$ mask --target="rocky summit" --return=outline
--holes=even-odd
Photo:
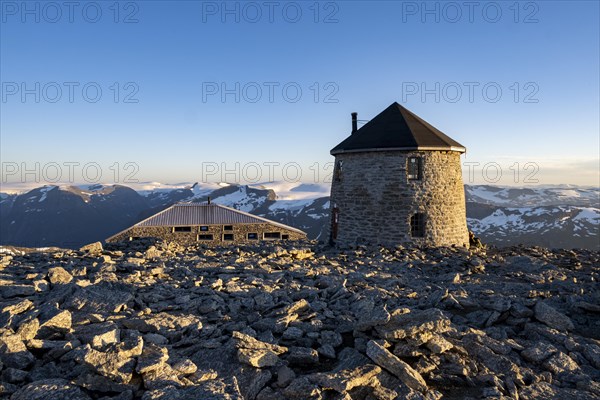
[[[223,248],[182,247],[178,244],[141,240],[107,246],[93,245],[80,250],[2,248],[0,255],[0,398],[15,400],[86,400],[319,399],[600,399],[600,253],[583,250],[550,250],[537,247],[420,249],[362,247],[351,249],[330,249],[311,242]]]

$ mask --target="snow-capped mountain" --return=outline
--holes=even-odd
[[[490,186],[465,186],[467,205],[468,227],[485,242],[500,245],[524,244],[556,247],[600,249],[600,188],[583,188],[566,186],[556,187],[510,188]]]
[[[200,184],[194,183],[164,184],[149,182],[136,185],[134,189],[119,185],[43,186],[21,194],[0,194],[0,243],[31,247],[50,246],[75,247],[107,237],[177,202],[206,202],[210,196],[211,201],[275,220],[305,230],[310,238],[324,239],[324,231],[329,215],[329,185],[300,183],[270,182],[247,186],[223,183]],[[567,186],[522,188],[466,185],[468,227],[486,243],[497,245],[530,244],[548,247],[575,247],[600,249],[600,189]]]
[[[579,187],[564,185],[566,186],[545,186],[525,188],[503,187],[484,185],[475,186],[473,185],[465,185],[467,202],[473,202],[477,203],[508,207],[549,206],[553,206],[568,205],[586,207],[598,207],[600,200],[600,188],[595,188]]]

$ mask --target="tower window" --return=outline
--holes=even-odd
[[[411,236],[414,237],[423,237],[425,234],[425,217],[423,213],[417,213],[412,215],[410,220]]]
[[[208,228],[210,227],[207,226],[200,226],[200,231],[205,232],[209,230]]]
[[[223,241],[233,241],[234,239],[234,235],[232,234],[223,234]]]
[[[224,231],[233,231],[233,226],[231,225],[224,225],[223,228]]]
[[[408,172],[408,179],[411,180],[418,180],[422,179],[422,158],[420,157],[409,157],[408,160],[408,164],[407,168]]]
[[[335,180],[339,182],[340,181],[342,180],[343,160],[338,160],[336,164],[335,173]]]

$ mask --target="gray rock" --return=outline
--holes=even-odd
[[[141,355],[138,357],[137,362],[136,371],[141,374],[145,374],[153,370],[163,367],[166,362],[169,358],[169,356],[167,348],[161,347],[151,344],[145,343]]]
[[[232,332],[232,337],[234,338],[236,347],[240,348],[256,350],[269,350],[278,355],[283,353],[287,351],[286,347],[276,345],[260,341],[248,335],[237,331]]]
[[[283,388],[287,386],[295,379],[296,375],[292,369],[286,366],[281,366],[277,371],[277,386]]]
[[[11,396],[11,400],[90,400],[92,399],[77,387],[71,384],[67,380],[61,379],[48,379],[34,382],[23,387]]]
[[[108,321],[109,322],[87,324],[89,325],[78,326],[73,334],[84,344],[90,344],[92,348],[100,350],[101,349],[108,344],[118,343],[120,340],[120,330],[114,322]]]
[[[376,327],[377,332],[384,338],[390,340],[396,340],[408,337],[414,340],[420,340],[425,342],[431,338],[432,333],[442,333],[448,331],[450,326],[450,320],[438,309],[433,308],[423,311],[418,310],[403,314],[393,316],[387,324],[382,326]]]
[[[11,396],[10,400],[90,400],[92,399],[77,387],[71,384],[66,379],[45,379],[28,384]]]
[[[326,373],[320,373],[310,376],[310,381],[317,383],[322,389],[333,389],[340,393],[344,393],[349,391],[356,387],[367,386],[372,378],[381,372],[381,368],[374,365],[368,364],[352,370],[343,370],[338,372]]]
[[[23,321],[19,326],[17,330],[17,334],[20,335],[22,340],[30,340],[36,337],[40,326],[39,320],[36,318]]]
[[[562,352],[557,352],[542,364],[544,368],[556,375],[564,373],[577,372],[580,368],[578,364],[570,357],[566,354]]]
[[[80,248],[79,251],[93,254],[97,254],[102,252],[103,250],[102,243],[100,242],[95,242],[86,245]]]
[[[238,358],[240,362],[257,368],[272,367],[281,363],[277,354],[271,350],[267,349],[262,349],[254,350],[256,349],[238,348]]]
[[[169,387],[183,388],[186,385],[179,379],[178,372],[172,368],[168,363],[158,363],[152,367],[152,369],[146,371],[143,375],[144,386],[146,389],[153,390]]]
[[[378,365],[390,372],[397,377],[404,383],[412,389],[422,392],[426,392],[428,388],[426,383],[422,376],[409,365],[391,353],[385,348],[374,341],[369,341],[367,345],[367,355]]]
[[[341,334],[339,332],[327,330],[325,330],[320,333],[320,337],[319,342],[323,345],[330,345],[333,347],[337,347],[341,345],[343,341]]]
[[[319,359],[317,351],[311,348],[301,347],[290,347],[286,359],[292,366],[298,366],[305,367],[318,364]]]
[[[552,328],[556,329],[560,331],[571,331],[575,328],[570,318],[559,312],[555,309],[549,305],[542,301],[538,301],[536,304],[534,311],[535,311],[535,317],[538,321],[542,322],[548,326]]]
[[[521,355],[525,360],[536,363],[540,363],[545,360],[558,351],[554,346],[548,343],[544,342],[538,342],[532,347],[526,349],[521,352]]]
[[[300,329],[296,327],[289,327],[282,333],[282,338],[286,340],[290,340],[294,341],[301,338],[303,336],[304,332]]]
[[[11,316],[18,315],[33,308],[34,303],[28,299],[23,299],[25,300],[18,301],[9,305],[7,305],[2,308],[2,313],[6,313]]]
[[[443,353],[453,348],[453,344],[441,336],[439,335],[434,335],[426,344],[426,346],[432,353],[437,354]]]
[[[321,346],[317,349],[318,354],[326,358],[333,359],[337,358],[336,357],[336,352],[334,348],[330,344],[326,344]]]
[[[7,382],[12,383],[17,383],[25,381],[28,375],[28,373],[29,372],[18,369],[12,368],[6,368],[2,373],[2,379]]]
[[[10,298],[26,296],[30,296],[35,294],[36,290],[35,290],[34,286],[30,285],[18,284],[10,284],[8,285],[0,285],[0,296],[6,299]]]
[[[77,289],[64,305],[64,308],[73,311],[78,311],[87,315],[92,314],[97,314],[118,313],[125,309],[128,302],[133,300],[132,294],[128,291],[127,287],[106,282],[101,282],[92,286]]]
[[[48,270],[48,279],[52,285],[62,284],[68,284],[73,280],[73,276],[62,267],[53,267]]]
[[[75,358],[78,363],[85,365],[96,373],[105,377],[119,384],[126,384],[131,381],[136,364],[136,357],[142,355],[143,345],[143,341],[140,335],[131,334],[120,343],[108,345],[104,351],[99,351],[91,348],[89,344],[84,346],[76,351]]]
[[[20,335],[14,334],[7,334],[0,337],[0,360],[5,366],[20,369],[25,369],[34,363],[35,358],[28,350],[22,340]]]
[[[317,384],[313,383],[306,377],[295,378],[284,390],[283,393],[285,399],[294,400],[318,400],[322,399],[321,393],[322,393]]]
[[[184,359],[179,361],[172,365],[173,370],[175,370],[178,374],[183,375],[190,375],[196,373],[198,369],[195,363],[188,359]]]
[[[553,400],[558,399],[581,400],[590,400],[600,397],[587,392],[580,392],[573,390],[560,388],[545,382],[539,382],[523,388],[518,392],[520,400]]]
[[[61,310],[54,306],[48,305],[47,307],[43,307],[42,311],[39,316],[40,321],[40,325],[35,337],[42,339],[56,337],[56,336],[61,337],[70,332],[72,324],[72,318],[71,313],[67,310]]]
[[[587,344],[583,346],[583,353],[586,358],[590,363],[592,365],[597,369],[600,370],[600,346],[593,344]]]

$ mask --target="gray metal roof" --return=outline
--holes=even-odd
[[[212,225],[217,224],[221,225],[250,224],[266,223],[286,229],[292,230],[304,234],[304,232],[295,228],[235,209],[216,204],[178,203],[134,225],[134,227],[167,226],[179,226]]]

